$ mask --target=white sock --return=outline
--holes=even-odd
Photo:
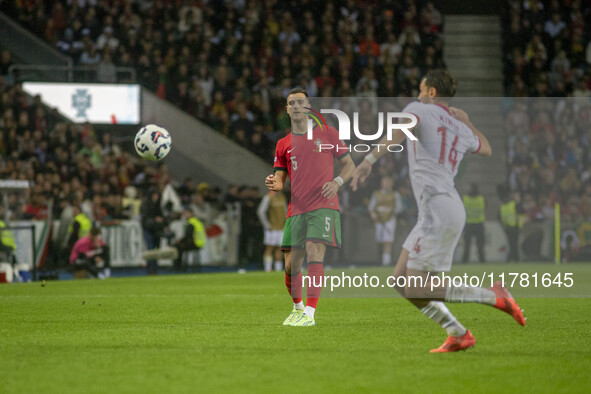
[[[105,276],[106,278],[107,276],[107,278],[111,276],[111,271],[109,267],[108,267],[104,269],[103,272]]]
[[[448,335],[451,336],[456,337],[465,335],[467,331],[463,325],[457,321],[457,320],[448,309],[443,302],[437,301],[431,301],[427,306],[421,308],[421,312],[434,321],[442,326],[446,330]]]
[[[477,287],[460,286],[458,287],[451,286],[446,289],[445,301],[457,303],[477,303],[489,305],[495,305],[496,301],[496,296],[494,292],[488,289]]]
[[[390,265],[391,263],[391,254],[389,253],[383,253],[382,256],[382,264],[385,265]]]
[[[272,256],[263,256],[264,270],[267,272],[273,271],[272,270],[273,259]]]
[[[303,302],[301,301],[298,303],[294,303],[294,309],[300,310],[304,310],[305,308],[305,306]]]
[[[314,308],[310,306],[306,306],[304,312],[304,314],[312,318],[312,319],[314,318],[315,308]]]
[[[279,261],[275,261],[274,264],[275,271],[282,271],[284,270],[283,266],[283,262],[278,260]]]

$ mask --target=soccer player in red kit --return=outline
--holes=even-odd
[[[349,149],[338,137],[338,131],[332,127],[315,127],[309,137],[307,132],[310,106],[307,91],[297,88],[288,92],[286,109],[291,118],[292,132],[277,142],[274,164],[274,173],[266,178],[265,183],[270,191],[282,190],[288,174],[291,182],[291,196],[282,244],[285,260],[285,282],[293,301],[293,309],[283,324],[294,326],[315,326],[314,316],[324,277],[323,262],[326,246],[339,247],[341,242],[339,203],[337,193],[339,189],[353,174],[355,166],[349,154]],[[302,277],[301,270],[305,256],[307,257],[309,282],[307,290],[306,306],[302,301]],[[334,163],[336,157],[342,165],[339,175],[334,178]]]

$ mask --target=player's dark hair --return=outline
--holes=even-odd
[[[447,70],[433,70],[428,72],[424,78],[425,84],[429,87],[434,87],[437,91],[437,97],[444,98],[450,98],[455,96],[456,92],[456,82]]]
[[[297,94],[301,93],[305,95],[305,97],[309,97],[308,94],[308,93],[305,89],[301,88],[292,88],[288,93],[286,99],[291,95],[296,94]]]

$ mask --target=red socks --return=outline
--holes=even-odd
[[[308,265],[308,272],[309,280],[307,291],[307,297],[306,306],[316,308],[318,301],[324,282],[324,268],[322,262],[309,262]]]
[[[316,309],[318,301],[324,282],[324,268],[322,263],[318,262],[308,263],[308,274],[309,280],[307,290],[307,298],[306,305]],[[302,276],[301,272],[295,275],[290,275],[285,272],[285,283],[288,291],[293,300],[294,303],[302,302]]]
[[[285,282],[287,289],[295,304],[302,302],[302,276],[301,271],[295,275],[292,276],[286,273],[285,274]]]

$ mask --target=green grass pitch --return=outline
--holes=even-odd
[[[429,354],[429,350],[440,345],[445,340],[445,332],[402,299],[367,298],[363,299],[321,298],[316,318],[318,326],[297,328],[280,325],[291,309],[282,274],[257,272],[244,274],[212,274],[125,278],[101,280],[49,282],[43,288],[40,283],[0,285],[0,393],[96,393],[325,392],[418,392],[485,392],[496,393],[589,392],[591,385],[591,302],[589,298],[517,299],[528,317],[528,326],[520,327],[507,315],[492,308],[473,304],[449,305],[450,309],[476,337],[476,346],[469,351],[452,354]],[[589,278],[591,267],[578,268]]]

